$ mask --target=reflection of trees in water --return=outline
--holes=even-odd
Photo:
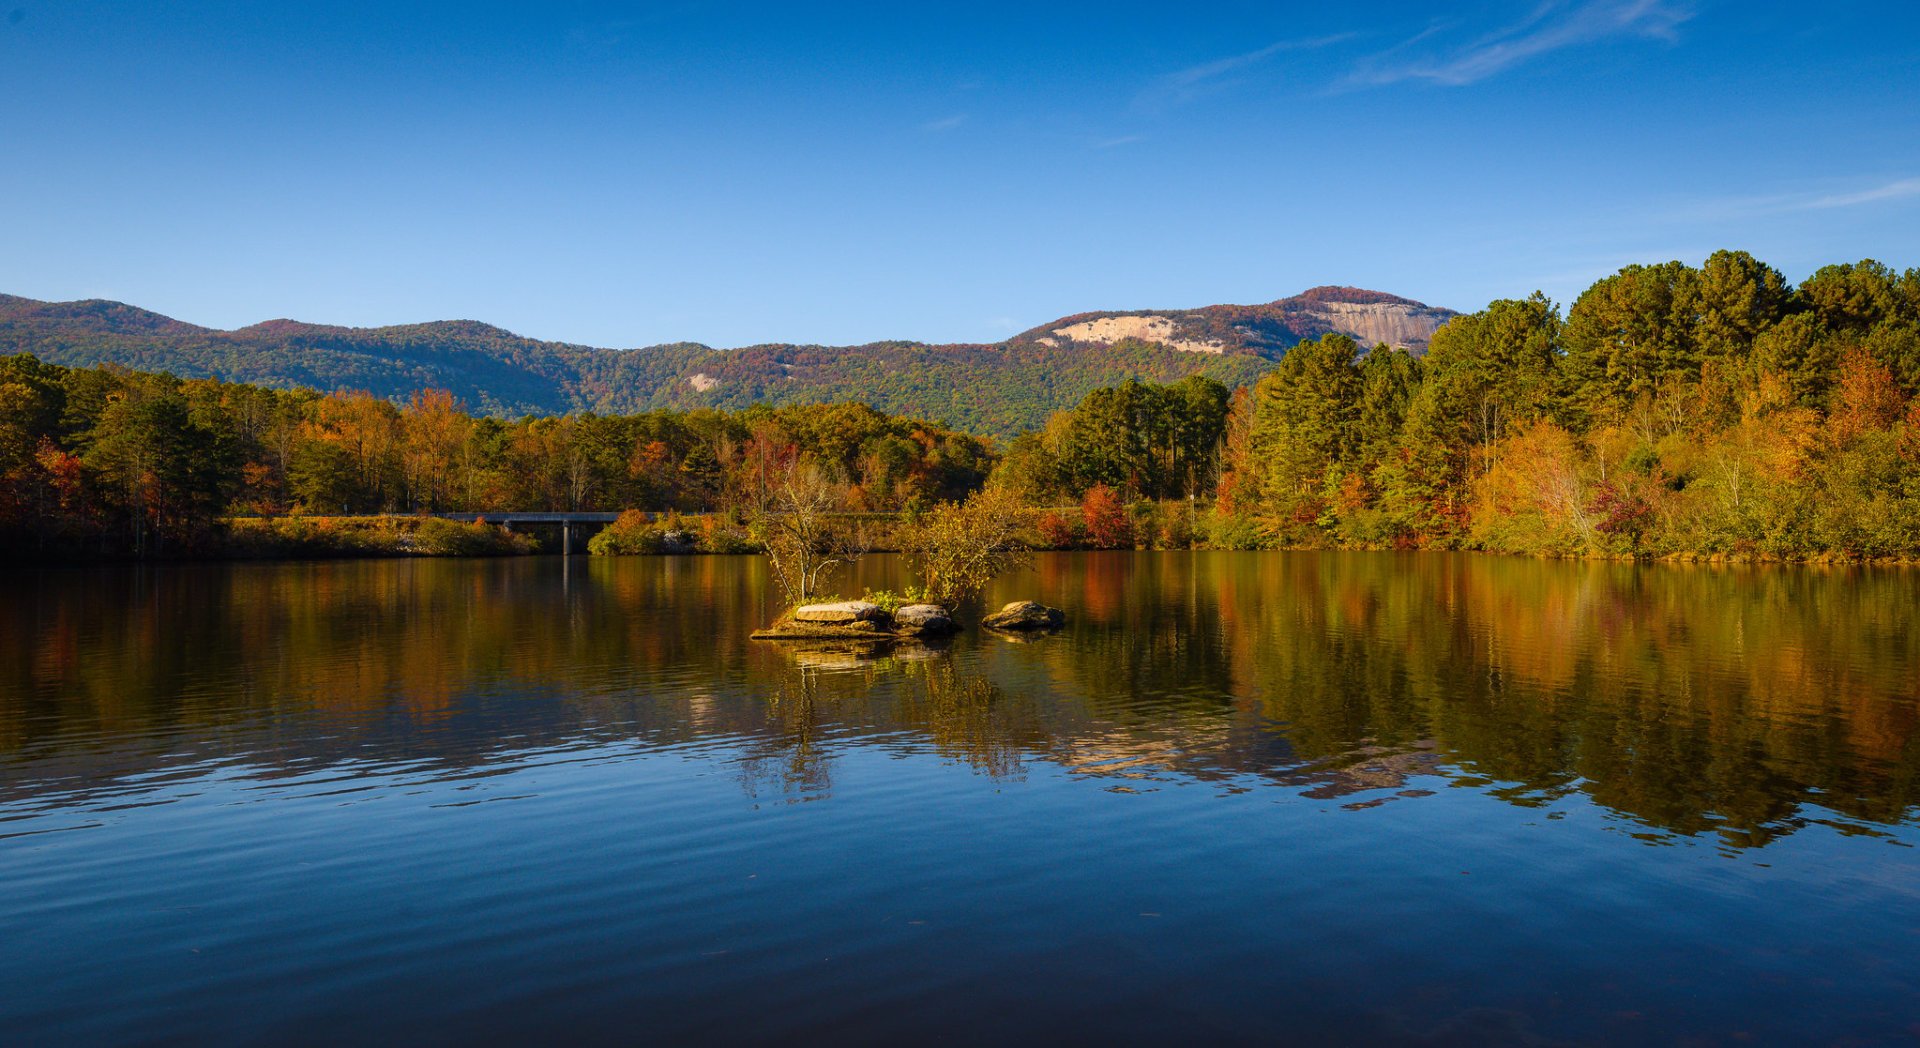
[[[1120,779],[1173,777],[1363,801],[1441,774],[1517,805],[1550,807],[1575,793],[1664,833],[1714,833],[1733,845],[1758,846],[1835,811],[1844,824],[1896,824],[1912,816],[1920,782],[1920,573],[1646,568],[1462,556],[1096,554],[1046,557],[998,597],[1039,596],[1070,610],[1070,629],[1027,646],[963,636],[949,653],[901,645],[874,659],[748,643],[745,632],[768,616],[766,579],[752,559],[703,557],[591,562],[561,573],[553,562],[405,562],[155,568],[31,575],[0,597],[0,756],[27,776],[129,774],[211,753],[271,765],[389,758],[478,767],[518,750],[637,738],[666,745],[703,739],[743,747],[753,788],[806,797],[828,790],[837,741],[922,747],[997,777],[1020,777],[1042,761],[1080,775]]]
[[[961,761],[999,780],[1024,778],[1024,755],[1045,753],[1055,747],[1054,730],[1042,720],[1038,705],[1029,694],[1010,695],[991,680],[962,672],[950,655],[943,653],[938,657],[905,662],[902,667],[907,686],[902,687],[898,707],[905,721],[920,727],[938,753]]]
[[[1025,754],[1049,750],[1053,742],[1032,701],[1011,699],[994,681],[962,672],[946,648],[912,644],[859,646],[782,643],[775,648],[787,662],[765,694],[768,731],[755,737],[740,765],[743,784],[757,796],[764,787],[802,796],[829,790],[831,747],[822,744],[823,731],[861,727],[893,733],[910,732],[924,739],[934,751],[1000,780],[1021,777]]]
[[[1071,688],[1078,700],[1103,717],[1125,724],[1158,726],[1173,721],[1203,732],[1214,728],[1233,703],[1232,663],[1222,630],[1222,605],[1208,589],[1214,580],[1195,574],[1187,557],[1112,552],[1087,554],[1077,560],[1042,561],[1043,589],[1066,593],[1055,600],[1072,609],[1069,631],[1049,641],[1045,651],[1065,656],[1046,660],[1057,681]]]
[[[1915,805],[1916,713],[1907,667],[1920,664],[1914,618],[1920,578],[1910,573],[1863,572],[1836,577],[1810,571],[1720,571],[1557,564],[1495,558],[1299,558],[1262,560],[1263,587],[1294,598],[1266,604],[1233,640],[1238,679],[1306,755],[1335,752],[1361,736],[1395,744],[1430,735],[1450,763],[1512,803],[1543,805],[1573,790],[1656,828],[1687,834],[1716,830],[1729,845],[1758,845],[1805,824],[1808,803],[1866,821],[1899,822]]]
[[[840,672],[811,660],[821,656],[857,661],[860,655],[853,652],[790,652],[796,660],[790,673],[782,673],[766,695],[768,733],[751,739],[746,754],[737,761],[741,780],[750,795],[759,796],[765,786],[780,794],[807,800],[824,795],[832,786],[828,756],[820,741],[822,707],[832,702],[832,685],[852,683]],[[856,666],[853,672],[865,678]]]
[[[1421,756],[1390,779],[1440,771],[1513,804],[1545,808],[1575,792],[1668,834],[1714,832],[1732,846],[1760,845],[1820,817],[1810,804],[1865,822],[1900,823],[1920,800],[1920,719],[1912,668],[1920,662],[1920,575],[1907,571],[1734,570],[1561,563],[1484,556],[1308,554],[1123,554],[1054,559],[1038,571],[1044,593],[1072,608],[1075,595],[1098,593],[1046,661],[1056,692],[1082,702],[1119,736],[1104,767],[1163,767],[1199,777],[1246,771],[1293,786],[1311,771],[1331,778],[1313,791],[1360,792],[1366,785],[1380,753]]]

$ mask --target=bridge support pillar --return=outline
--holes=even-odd
[[[571,534],[572,530],[570,522],[562,522],[562,552],[563,556],[571,556]]]

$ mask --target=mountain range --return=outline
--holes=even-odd
[[[719,350],[694,342],[611,349],[529,339],[483,323],[463,320],[353,329],[281,319],[228,331],[201,327],[112,300],[48,302],[0,294],[0,354],[26,352],[68,367],[108,364],[194,377],[327,390],[362,389],[397,399],[423,388],[447,388],[474,410],[503,417],[587,410],[606,413],[848,400],[863,401],[882,411],[926,418],[970,431],[1003,436],[1040,426],[1051,412],[1073,405],[1089,391],[1134,377],[1163,382],[1202,373],[1233,386],[1252,382],[1302,339],[1343,332],[1367,347],[1381,343],[1417,352],[1454,312],[1385,293],[1347,287],[1320,287],[1266,304],[1080,313],[1029,330],[1000,343],[940,345],[899,341],[840,347],[778,343]]]

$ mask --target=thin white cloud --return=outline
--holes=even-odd
[[[1109,138],[1093,142],[1091,148],[1101,150],[1114,148],[1142,141],[1144,136],[1136,134],[1128,134]]]
[[[1920,197],[1920,177],[1905,177],[1845,192],[1808,192],[1730,197],[1698,201],[1679,209],[1668,218],[1684,222],[1718,222],[1764,216],[1848,208]]]
[[[1134,108],[1148,112],[1160,112],[1186,104],[1225,85],[1229,74],[1257,64],[1283,52],[1321,49],[1352,39],[1356,33],[1342,33],[1326,36],[1276,41],[1258,49],[1194,65],[1156,78],[1134,98]]]
[[[923,123],[920,129],[930,132],[942,132],[952,130],[964,124],[968,118],[966,114],[960,113]]]
[[[1394,47],[1361,60],[1343,85],[1347,87],[1381,86],[1406,81],[1423,81],[1444,86],[1464,86],[1482,81],[1532,59],[1562,49],[1618,38],[1639,38],[1677,42],[1679,26],[1693,16],[1690,9],[1668,0],[1548,0],[1521,20],[1461,46],[1434,51],[1428,42],[1444,35],[1445,26],[1434,26]]]
[[[1920,178],[1905,178],[1856,192],[1822,196],[1807,201],[1797,209],[1812,210],[1849,207],[1878,202],[1920,196]]]

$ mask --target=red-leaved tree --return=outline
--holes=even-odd
[[[1105,485],[1097,485],[1087,491],[1082,501],[1082,512],[1088,543],[1095,548],[1110,549],[1132,546],[1131,524],[1125,505],[1114,491]]]

